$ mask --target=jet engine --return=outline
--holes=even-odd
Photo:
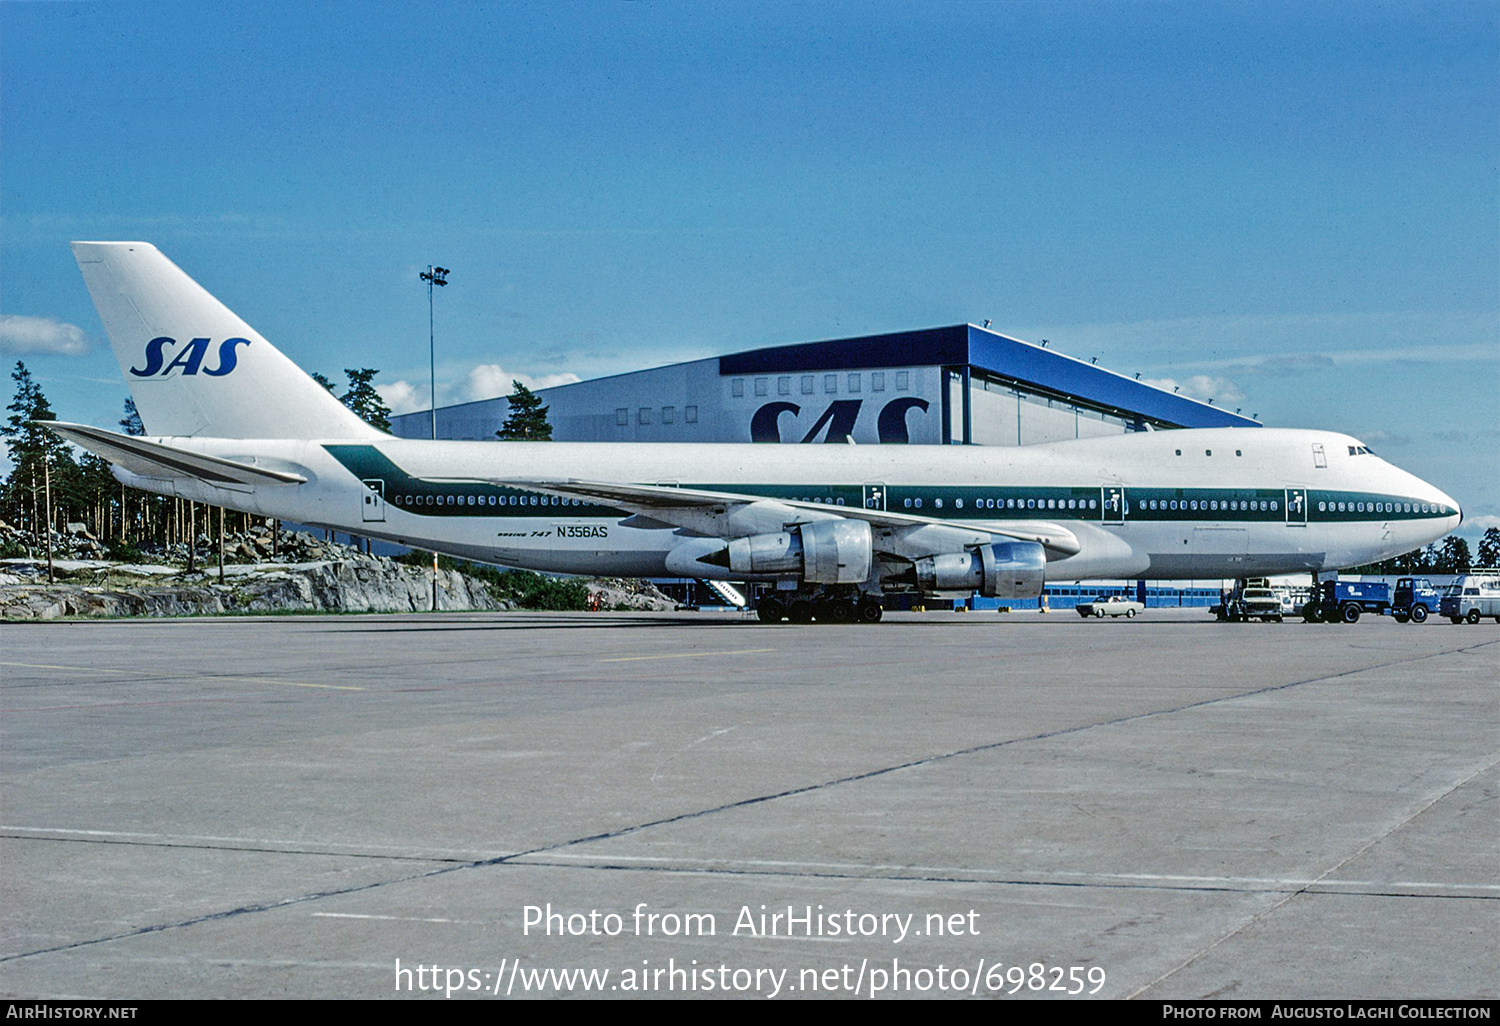
[[[1041,545],[1035,542],[1010,542],[976,546],[962,552],[938,554],[914,560],[914,569],[918,586],[925,591],[978,591],[982,596],[1015,599],[1036,598],[1044,586],[1046,558]]]
[[[869,524],[863,521],[837,519],[797,525],[786,531],[761,534],[731,540],[727,547],[697,558],[700,562],[727,567],[734,573],[750,576],[796,576],[809,583],[832,584],[857,584],[868,580],[873,560],[872,532]]]

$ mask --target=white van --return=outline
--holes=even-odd
[[[1440,614],[1446,616],[1455,624],[1466,622],[1470,624],[1478,624],[1482,617],[1492,617],[1500,624],[1500,571],[1483,571],[1462,576],[1452,584],[1440,601]]]

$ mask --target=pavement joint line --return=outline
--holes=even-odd
[[[1488,761],[1440,792],[1430,797],[1397,823],[1393,824],[1341,859],[1318,876],[1313,885],[1293,891],[1269,907],[1258,912],[1153,980],[1122,996],[1126,1001],[1137,997],[1195,963],[1222,944],[1271,915],[1301,894],[1310,893],[1313,886],[1319,886],[1326,878],[1410,823],[1456,790],[1500,763],[1500,755],[1496,755]]]
[[[1160,709],[965,748],[830,780],[663,818],[636,825],[493,858],[458,863],[395,878],[242,906],[168,923],[155,924],[42,949],[0,955],[0,963],[91,946],[276,909],[337,896],[364,892],[382,887],[441,876],[460,871],[501,865],[587,843],[627,836],[654,827],[705,817],[713,814],[822,790],[970,755],[1091,730],[1165,716],[1402,665],[1467,652],[1495,645],[1500,641],[1483,642],[1264,687],[1232,695],[1220,696]],[[1304,888],[1286,895],[1282,900],[1167,973],[1127,995],[1131,998],[1165,979],[1297,895],[1308,891]],[[1323,873],[1324,878],[1389,834],[1389,830]],[[1403,824],[1484,770],[1480,770],[1461,780],[1405,820]]]
[[[783,879],[836,879],[875,882],[886,881],[1085,890],[1140,890],[1197,893],[1269,894],[1404,898],[1481,901],[1500,901],[1500,888],[1487,885],[1390,884],[1356,881],[1317,884],[1309,881],[1243,880],[1228,878],[1216,884],[1211,877],[1199,883],[1117,877],[1103,874],[1091,879],[1063,879],[1068,874],[1025,876],[987,876],[978,871],[917,871],[904,867],[873,867],[868,871],[803,870],[799,871],[752,868],[624,864],[624,860],[600,861],[590,864],[536,860],[520,861],[508,860],[500,864],[507,868],[535,867],[620,872],[632,872]],[[1441,887],[1459,890],[1494,890],[1495,894],[1449,893],[1425,893],[1416,889]],[[906,868],[905,872],[879,872],[883,868]]]
[[[410,854],[386,854],[352,851],[340,851],[324,848],[282,847],[265,844],[190,843],[167,841],[131,840],[96,837],[61,837],[42,834],[0,832],[0,839],[119,845],[141,847],[318,856],[341,858],[438,863],[469,864],[472,858]]]

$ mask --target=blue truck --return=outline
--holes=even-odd
[[[1442,593],[1425,578],[1402,577],[1397,580],[1390,610],[1391,614],[1398,623],[1423,624],[1429,616],[1439,612]]]
[[[1317,596],[1303,607],[1303,618],[1310,623],[1356,623],[1362,614],[1384,615],[1392,608],[1390,586],[1382,582],[1355,582],[1330,580],[1321,582]]]

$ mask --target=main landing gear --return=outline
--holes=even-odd
[[[883,610],[878,600],[870,597],[811,597],[795,596],[788,601],[772,597],[763,598],[757,604],[757,616],[762,623],[779,623],[785,620],[794,624],[823,623],[875,623],[881,621]]]

